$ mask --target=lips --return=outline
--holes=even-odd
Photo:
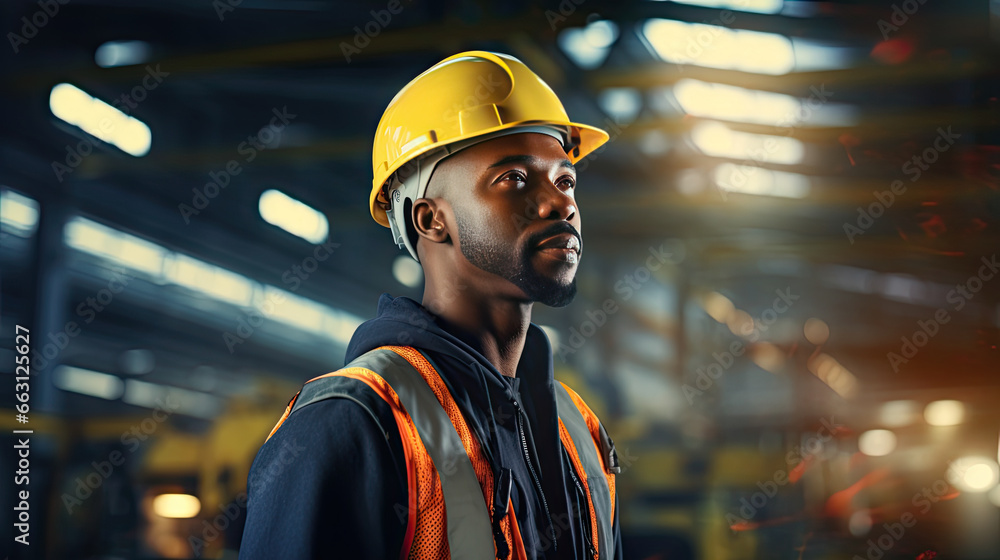
[[[571,263],[577,263],[581,252],[581,246],[579,238],[571,233],[566,232],[547,238],[538,244],[536,248],[541,251]]]

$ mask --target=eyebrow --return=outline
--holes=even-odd
[[[489,166],[490,169],[506,165],[512,163],[524,163],[536,166],[540,166],[542,162],[541,159],[536,156],[530,155],[511,155],[503,158]],[[568,168],[576,172],[576,168],[569,159],[565,159],[559,162],[560,167]]]

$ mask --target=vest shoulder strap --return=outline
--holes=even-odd
[[[560,428],[560,437],[569,454],[587,495],[591,521],[591,531],[600,559],[613,558],[613,526],[615,499],[615,476],[620,470],[614,444],[593,412],[575,392],[563,383],[557,382],[555,386],[556,399]]]

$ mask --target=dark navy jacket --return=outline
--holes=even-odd
[[[259,451],[252,465],[248,481],[247,518],[239,556],[240,560],[270,560],[280,558],[398,559],[407,522],[407,477],[400,436],[388,404],[380,403],[375,412],[390,437],[381,432],[375,420],[354,401],[334,397],[296,409]],[[529,559],[588,559],[584,525],[588,506],[569,476],[571,466],[558,437],[551,348],[542,329],[531,323],[515,380],[503,376],[478,352],[440,327],[434,315],[412,299],[383,294],[378,303],[378,316],[358,327],[347,349],[346,362],[382,345],[412,346],[424,352],[435,364],[469,425],[490,456],[496,479],[501,466],[513,470],[511,500]],[[614,525],[616,558],[622,558],[617,504]],[[520,405],[526,446],[517,429],[514,401]],[[532,467],[540,480],[536,485],[531,473]]]

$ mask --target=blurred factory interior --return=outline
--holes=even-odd
[[[301,382],[340,367],[353,328],[373,315],[380,292],[420,298],[422,272],[369,216],[370,152],[376,123],[399,87],[444,57],[469,48],[504,52],[520,58],[556,90],[573,119],[607,129],[612,141],[580,165],[579,199],[587,252],[579,270],[579,297],[566,309],[535,308],[553,344],[558,377],[576,387],[609,427],[625,467],[618,478],[627,559],[1000,559],[1000,381],[1000,273],[1000,2],[931,0],[835,1],[753,0],[478,2],[211,0],[11,0],[0,6],[3,33],[0,146],[2,300],[0,304],[0,433],[2,554],[21,559],[236,558],[240,540],[249,463]],[[31,428],[31,545],[17,544],[16,515],[16,429]],[[31,329],[30,422],[15,421],[16,325]]]

